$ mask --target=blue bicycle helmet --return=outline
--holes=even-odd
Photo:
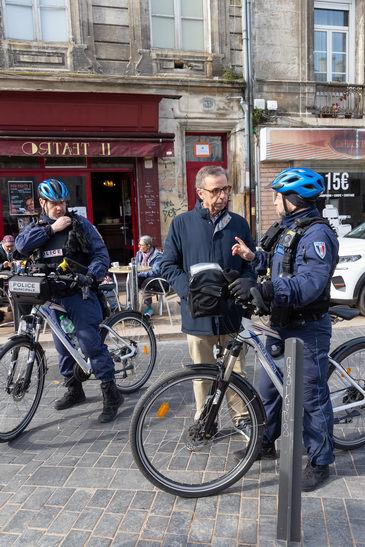
[[[66,201],[70,198],[70,194],[68,188],[63,182],[53,178],[45,180],[39,184],[38,189],[38,196],[44,199],[55,202],[62,201]]]
[[[324,178],[316,172],[305,168],[287,168],[277,175],[270,187],[277,192],[284,194],[288,194],[293,193],[297,194],[305,200],[312,200],[317,198],[325,189],[325,185]]]

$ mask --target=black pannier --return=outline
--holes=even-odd
[[[42,304],[51,298],[50,289],[47,277],[45,276],[38,276],[16,275],[9,280],[9,290],[14,300],[20,303],[25,303],[35,305]]]
[[[223,316],[227,312],[226,301],[229,296],[227,287],[228,283],[223,271],[219,264],[211,263],[200,263],[190,267],[190,274],[188,300],[190,313],[193,319],[210,316]]]

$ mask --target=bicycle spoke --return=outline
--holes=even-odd
[[[252,464],[254,451],[261,433],[263,418],[258,420],[256,412],[251,405],[255,397],[245,397],[235,385],[231,384],[219,409],[216,422],[212,427],[212,435],[204,429],[207,418],[195,420],[196,410],[194,384],[198,379],[212,385],[211,375],[206,378],[193,374],[162,386],[144,408],[138,424],[139,456],[159,485],[171,491],[170,485],[182,485],[194,495],[206,489],[216,488],[218,484],[224,483],[241,474],[244,469]],[[246,419],[252,426],[245,433],[239,430],[235,421],[242,416],[242,408],[244,408]]]
[[[365,443],[365,398],[357,388],[351,384],[345,373],[349,375],[365,390],[365,347],[359,347],[341,360],[341,365],[345,372],[341,371],[335,368],[330,375],[328,383],[331,395],[331,400],[334,412],[334,431],[335,443],[341,448],[355,448]],[[348,404],[348,408],[342,408],[347,406]]]

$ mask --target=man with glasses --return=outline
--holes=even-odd
[[[115,382],[114,362],[100,336],[99,326],[103,318],[102,309],[96,290],[97,286],[104,278],[108,270],[110,259],[104,242],[94,226],[84,217],[68,211],[67,206],[70,195],[68,188],[62,181],[52,178],[40,183],[38,187],[39,200],[42,210],[39,222],[30,224],[16,239],[16,247],[21,254],[29,255],[35,251],[38,255],[37,262],[41,263],[47,271],[56,271],[61,262],[66,258],[71,259],[79,277],[79,287],[74,289],[65,289],[63,295],[58,291],[54,296],[55,301],[63,305],[75,328],[75,332],[84,356],[90,359],[92,369],[96,377],[100,380],[103,397],[103,409],[98,419],[102,423],[110,422],[116,417],[118,409],[124,399]],[[86,398],[82,385],[75,377],[73,373],[75,362],[73,358],[56,337],[54,337],[55,347],[59,354],[59,367],[67,390],[62,398],[55,402],[55,410],[63,410],[84,402]]]
[[[231,249],[236,242],[235,237],[240,237],[254,253],[255,247],[247,222],[243,217],[228,210],[229,197],[232,188],[228,182],[226,170],[218,166],[207,166],[200,169],[196,176],[196,190],[198,198],[194,209],[178,216],[173,220],[165,243],[164,252],[160,267],[162,275],[172,286],[181,299],[182,329],[187,335],[190,356],[195,364],[202,363],[214,364],[213,348],[216,343],[225,346],[229,333],[237,332],[243,312],[241,307],[236,305],[230,300],[226,300],[226,314],[222,317],[206,317],[192,318],[188,306],[189,272],[191,266],[200,263],[217,263],[223,268],[233,269],[239,271],[241,277],[249,277],[255,280],[255,275],[249,263],[237,260],[238,256],[232,256]],[[196,420],[198,419],[209,391],[209,382],[199,381],[199,385],[194,385],[194,392],[196,400]],[[242,373],[242,369],[237,362],[235,371]],[[241,416],[237,416],[237,423]]]

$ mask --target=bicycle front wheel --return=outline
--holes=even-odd
[[[365,444],[365,397],[357,387],[352,385],[346,377],[344,373],[339,370],[332,364],[330,364],[328,382],[334,414],[334,440],[336,448],[347,450],[359,448]],[[364,391],[365,389],[365,338],[359,338],[358,342],[356,341],[349,346],[344,344],[343,349],[337,348],[331,356]],[[345,408],[350,404],[350,408]]]
[[[139,313],[126,311],[113,314],[102,324],[101,334],[103,343],[106,344],[115,364],[115,379],[121,392],[130,393],[136,391],[146,383],[151,374],[156,361],[156,339],[153,331],[147,320]]]
[[[194,422],[196,411],[194,390],[204,381],[208,394],[205,405],[216,393],[217,370],[209,371],[207,367],[199,370],[191,369],[171,374],[151,387],[139,402],[132,417],[130,429],[130,438],[132,453],[139,468],[146,478],[163,490],[184,497],[199,497],[217,494],[237,481],[244,475],[254,462],[261,444],[264,424],[264,414],[256,392],[248,383],[239,381],[233,376],[218,412],[217,420],[208,438],[194,438],[194,428],[198,422]]]
[[[28,425],[32,419],[39,405],[44,387],[46,370],[44,354],[37,345],[36,351],[32,351],[30,342],[26,337],[18,336],[6,343],[0,352],[0,441],[5,442],[16,438]]]

